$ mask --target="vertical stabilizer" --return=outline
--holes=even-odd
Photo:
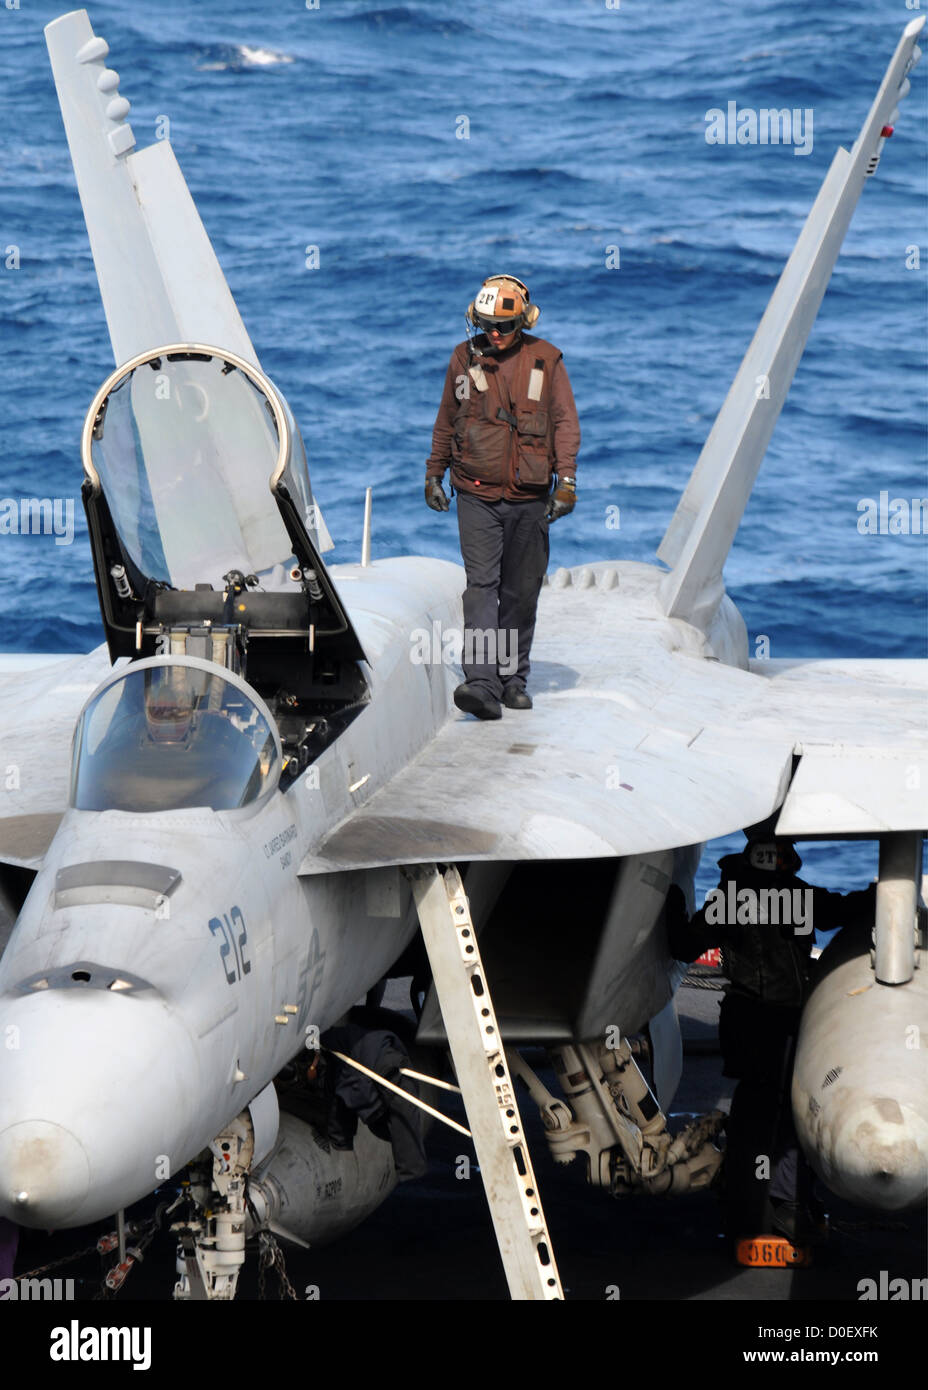
[[[256,366],[259,362],[168,140],[136,152],[134,133],[127,121],[129,102],[119,92],[119,74],[107,66],[108,46],[103,38],[94,35],[85,10],[66,14],[47,26],[45,33],[113,349],[116,366],[162,343],[199,342],[226,347]]]
[[[921,55],[915,39],[926,21],[922,16],[907,25],[852,152],[839,149],[706,442],[657,554],[672,568],[660,586],[663,607],[668,616],[682,619],[708,632],[724,592],[722,570],[813,323],[866,178],[875,171],[885,138],[897,116],[896,105],[909,91],[907,75]]]
[[[261,366],[169,142],[162,139],[139,151],[128,118],[130,103],[119,93],[120,75],[107,65],[108,43],[94,34],[85,10],[66,14],[45,27],[46,38],[114,355],[117,367],[162,345],[187,343],[211,345],[229,351],[257,368]],[[314,537],[322,551],[333,545],[318,504],[314,504]]]

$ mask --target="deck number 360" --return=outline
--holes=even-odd
[[[247,936],[243,916],[237,905],[221,918],[215,917],[209,920],[209,930],[214,935],[221,934],[220,953],[228,984],[231,985],[251,971],[251,962],[246,958],[245,951]],[[230,956],[235,969],[230,970]]]

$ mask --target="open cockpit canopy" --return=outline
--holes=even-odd
[[[84,470],[95,493],[104,493],[112,520],[129,558],[143,576],[178,589],[193,589],[197,583],[219,584],[229,570],[253,573],[281,588],[285,574],[273,575],[275,568],[293,565],[294,548],[273,493],[283,480],[313,544],[317,544],[312,496],[302,442],[286,406],[269,380],[257,369],[230,354],[192,345],[163,349],[132,361],[111,376],[98,393],[85,427],[83,454]]]
[[[282,636],[339,659],[358,660],[364,655],[319,553],[330,540],[314,503],[301,436],[285,400],[261,370],[233,353],[190,342],[161,347],[134,358],[115,371],[101,387],[87,415],[82,438],[83,492],[103,619],[111,655],[142,656],[164,651],[171,632],[180,627],[224,627],[244,652],[243,631]]]

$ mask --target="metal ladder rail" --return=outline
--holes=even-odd
[[[536,1183],[506,1057],[480,955],[466,893],[457,867],[449,866],[443,874],[435,863],[407,867],[449,1044],[472,1135],[512,1300],[563,1300],[562,1289]]]

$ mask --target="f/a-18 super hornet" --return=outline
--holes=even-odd
[[[704,841],[773,818],[778,835],[880,840],[873,940],[846,949],[808,1003],[795,1069],[794,1114],[808,1156],[830,1189],[853,1200],[897,1210],[923,1199],[928,1183],[928,1103],[923,1050],[906,1044],[913,1028],[928,1036],[918,889],[928,770],[924,661],[750,661],[745,624],[723,587],[722,569],[859,196],[907,93],[923,18],[907,26],[852,150],[839,149],[670,523],[654,564],[598,562],[555,574],[541,594],[535,652],[545,668],[532,719],[485,724],[456,714],[448,662],[410,660],[411,634],[461,631],[461,567],[419,556],[326,566],[328,539],[297,426],[283,396],[261,369],[167,140],[138,150],[106,45],[80,10],[48,25],[47,40],[117,366],[93,399],[82,434],[83,492],[106,644],[86,657],[0,662],[0,765],[20,770],[0,794],[0,1022],[0,1215],[34,1228],[81,1226],[128,1207],[185,1173],[176,1296],[232,1298],[248,1235],[269,1228],[315,1243],[349,1228],[386,1197],[397,1179],[394,1146],[362,1126],[352,1147],[329,1144],[324,1124],[282,1109],[275,1077],[319,1050],[355,1004],[404,967],[420,931],[430,969],[417,1040],[450,1048],[513,1297],[562,1296],[515,1096],[514,1073],[541,1107],[551,1151],[609,1190],[677,1191],[708,1183],[720,1162],[712,1123],[697,1121],[673,1137],[663,1121],[682,1065],[672,994],[681,974],[666,945],[667,891],[676,883],[693,906],[693,875]],[[548,1047],[564,1094],[555,1097],[518,1054],[525,1044]],[[627,1038],[649,1029],[651,1081],[640,1071]],[[571,860],[583,902],[564,903],[564,867]]]

